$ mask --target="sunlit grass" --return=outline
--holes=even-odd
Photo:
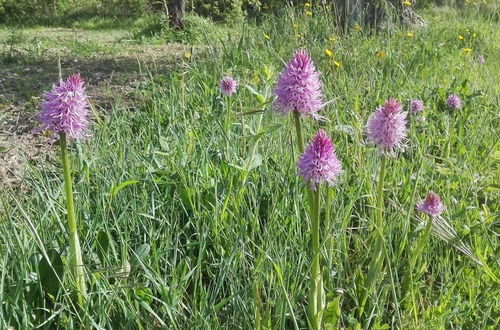
[[[302,182],[296,175],[295,132],[291,118],[276,115],[269,103],[277,76],[296,48],[307,47],[321,72],[326,100],[336,99],[321,112],[329,119],[324,123],[304,122],[304,139],[309,140],[320,126],[331,135],[345,171],[340,185],[323,192],[331,202],[322,214],[322,223],[323,277],[328,307],[323,323],[347,328],[384,326],[391,328],[498,328],[498,284],[473,260],[437,237],[431,236],[415,266],[411,295],[402,296],[401,283],[422,230],[414,207],[429,189],[438,192],[447,208],[443,214],[462,240],[499,275],[498,165],[500,160],[498,104],[500,100],[498,23],[476,13],[444,16],[448,12],[427,10],[423,16],[431,22],[426,30],[386,31],[373,36],[354,30],[345,38],[336,34],[330,16],[316,13],[311,17],[289,11],[258,26],[220,27],[226,33],[192,35],[205,44],[191,59],[181,60],[166,74],[151,69],[151,78],[137,88],[138,98],[130,109],[117,101],[109,111],[99,111],[103,123],[93,125],[94,137],[76,146],[72,167],[82,249],[89,274],[87,311],[94,325],[114,329],[126,324],[133,328],[253,328],[258,314],[262,328],[306,328],[308,276],[310,269],[308,219]],[[46,326],[74,328],[78,323],[70,292],[61,290],[56,297],[45,296],[40,284],[39,259],[53,248],[67,262],[68,244],[66,240],[62,178],[55,167],[32,163],[24,178],[24,191],[2,187],[0,200],[0,327],[32,328],[46,322]],[[392,160],[384,181],[384,244],[387,261],[382,279],[368,299],[363,317],[357,315],[365,293],[363,285],[371,258],[377,172],[380,164],[377,151],[365,144],[364,128],[369,114],[389,96],[408,104],[410,99],[421,98],[426,110],[410,119],[406,152]],[[232,103],[234,121],[226,134],[224,102],[217,85],[225,73],[238,78],[241,86]],[[444,103],[449,93],[459,93],[465,106],[459,111],[449,111]],[[456,37],[467,29],[477,34],[464,42]],[[478,65],[476,55],[484,55],[487,63]],[[148,39],[140,40],[141,47],[148,47]],[[471,54],[464,53],[463,48],[472,48]],[[54,81],[46,81],[47,90]],[[385,56],[376,56],[383,49]]]

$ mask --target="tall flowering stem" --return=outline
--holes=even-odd
[[[301,124],[301,118],[312,117],[316,119],[320,118],[317,113],[321,108],[323,104],[322,84],[319,78],[320,74],[316,69],[312,60],[307,51],[301,49],[296,51],[280,75],[275,91],[276,97],[274,104],[277,111],[284,115],[292,112],[297,138],[298,149],[301,155],[298,164],[299,173],[309,185],[307,192],[311,225],[311,273],[308,310],[311,329],[320,329],[322,321],[322,312],[324,308],[324,293],[320,262],[320,184],[325,181],[331,184],[335,183],[338,176],[341,172],[341,166],[336,156],[334,146],[324,131],[320,130],[305,150]]]
[[[224,123],[224,128],[226,135],[229,133],[229,129],[231,124],[231,109],[232,103],[231,96],[236,93],[238,88],[239,82],[235,79],[229,76],[224,76],[219,83],[220,92],[226,97],[226,115]]]
[[[369,273],[369,279],[374,279],[377,273],[379,273],[382,267],[384,257],[383,252],[384,234],[383,210],[384,202],[383,188],[385,179],[386,167],[387,160],[386,156],[382,156],[381,158],[379,174],[377,189],[376,212],[376,229],[377,235],[374,253],[372,257],[373,267],[371,277]]]
[[[82,255],[78,233],[75,213],[72,182],[71,171],[67,150],[67,142],[65,133],[60,133],[61,158],[63,169],[66,204],[67,212],[70,249],[70,263],[73,275],[76,281],[77,299],[79,306],[84,306],[87,294],[83,264]]]
[[[375,222],[376,228],[375,243],[371,261],[369,265],[368,274],[365,283],[365,294],[361,302],[359,310],[359,317],[363,314],[368,297],[373,289],[378,274],[382,272],[384,257],[384,230],[383,209],[384,205],[383,190],[386,171],[387,156],[395,155],[396,151],[403,149],[404,143],[403,143],[407,133],[406,122],[407,113],[402,111],[402,105],[395,99],[388,99],[383,106],[376,109],[369,119],[367,125],[367,135],[369,140],[378,147],[381,157],[379,175],[376,191],[377,195],[376,200]]]
[[[83,308],[87,295],[81,249],[78,234],[73,197],[73,192],[71,172],[67,148],[67,138],[79,139],[86,137],[89,123],[89,106],[88,98],[84,89],[84,83],[78,74],[70,76],[65,82],[62,78],[58,84],[53,86],[52,90],[44,94],[44,100],[41,105],[42,109],[39,115],[39,120],[41,124],[41,129],[52,132],[52,134],[58,134],[60,138],[61,158],[63,169],[64,182],[67,212],[70,250],[70,267],[76,282],[77,298],[78,305]]]
[[[321,311],[324,307],[324,291],[320,265],[320,213],[320,188],[319,186],[312,195],[312,204],[310,204],[311,230],[311,246],[312,258],[311,275],[309,293],[309,311],[312,329],[320,329],[322,321]]]
[[[412,255],[409,262],[409,266],[403,282],[403,294],[406,294],[409,286],[412,282],[413,271],[416,264],[417,259],[420,255],[424,247],[431,232],[433,221],[433,219],[440,216],[445,209],[445,207],[441,201],[440,196],[436,194],[432,191],[429,191],[426,196],[425,200],[424,200],[415,208],[419,211],[429,216],[428,222],[427,220],[423,233],[416,247],[413,251]]]
[[[293,116],[294,120],[295,127],[296,131],[297,139],[297,143],[299,152],[301,155],[304,151],[304,144],[302,131],[301,124],[300,115],[298,112],[294,112]]]
[[[368,275],[365,282],[365,287],[366,291],[359,310],[359,315],[362,315],[371,289],[378,275],[381,271],[384,260],[384,237],[383,206],[384,199],[383,196],[383,189],[385,177],[387,159],[386,156],[382,156],[381,159],[379,174],[377,186],[376,209],[376,225],[375,232],[376,230],[375,243],[372,258],[369,265]]]
[[[321,251],[320,236],[321,184],[325,182],[331,185],[336,184],[342,171],[341,164],[336,155],[334,146],[324,130],[320,130],[313,139],[301,156],[297,164],[298,168],[298,174],[306,181],[309,186],[309,192],[310,198],[309,205],[309,209],[311,221],[311,257],[312,261],[309,294],[309,316],[310,324],[312,329],[320,329],[322,321],[322,314],[325,304],[325,298],[320,263]]]
[[[383,193],[383,189],[385,177],[386,166],[387,158],[384,156],[382,156],[381,159],[380,169],[379,173],[379,177],[377,187],[377,226],[380,233],[384,232],[383,231],[383,200],[384,202]]]
[[[320,198],[320,189],[317,189],[314,194],[310,189],[306,189],[309,207],[309,213],[311,220],[311,249],[312,257],[311,274],[308,298],[308,311],[312,330],[313,329],[319,329],[321,322],[318,318],[317,313],[318,315],[319,302],[321,302],[321,295],[323,290],[320,266],[320,240],[319,236],[320,208],[319,204]],[[301,124],[300,113],[295,111],[293,115],[297,138],[298,149],[300,154],[304,154],[304,144]]]

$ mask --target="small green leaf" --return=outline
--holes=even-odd
[[[170,149],[168,140],[165,137],[161,136],[159,138],[159,143],[162,149],[162,151],[168,151]]]
[[[249,172],[254,169],[262,165],[262,156],[259,154],[256,153],[252,155],[245,161],[245,170]]]
[[[146,287],[142,288],[138,288],[134,290],[136,291],[134,292],[137,298],[149,305],[153,302],[153,294],[151,289]]]
[[[136,249],[135,254],[133,257],[132,262],[135,266],[136,265],[140,262],[138,261],[145,261],[149,254],[150,250],[150,245],[146,243],[141,245]]]
[[[56,249],[49,249],[47,252],[48,260],[44,257],[42,257],[38,264],[39,278],[42,286],[46,293],[52,295],[50,296],[56,297],[61,285],[62,278],[64,274],[64,267],[62,259],[59,253]]]
[[[113,196],[114,196],[121,190],[126,187],[130,185],[135,184],[140,182],[140,180],[136,179],[131,179],[133,180],[128,180],[121,183],[115,186],[110,190],[110,194]]]
[[[486,191],[493,191],[498,190],[500,189],[500,185],[498,184],[492,184],[488,185],[484,188],[482,188]]]
[[[337,325],[340,318],[341,314],[340,300],[341,296],[337,296],[336,298],[328,303],[326,308],[324,312],[325,324],[326,325],[324,326],[329,325],[333,326],[333,328],[337,328]]]
[[[250,86],[248,85],[244,85],[250,92],[253,96],[254,95],[258,102],[262,104],[265,104],[267,100],[265,96],[258,92]]]
[[[105,261],[106,256],[109,248],[109,238],[108,233],[102,230],[98,233],[97,238],[97,254],[102,265]]]

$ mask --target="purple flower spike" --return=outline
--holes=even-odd
[[[447,99],[447,106],[453,109],[459,109],[462,107],[462,103],[460,97],[456,94],[450,94]]]
[[[44,94],[43,96],[45,100],[41,103],[42,109],[39,115],[39,120],[41,123],[41,129],[51,131],[56,134],[59,133],[66,133],[67,136],[77,139],[87,136],[87,131],[89,123],[89,105],[88,98],[83,87],[84,83],[79,74],[73,74],[65,81],[61,80],[58,85],[54,85],[51,91]]]
[[[440,197],[432,191],[429,191],[427,194],[426,199],[423,201],[418,205],[417,206],[417,210],[418,210],[432,217],[436,217],[438,216],[444,211],[445,207],[442,203]]]
[[[230,96],[236,92],[238,87],[238,81],[229,76],[226,76],[221,79],[219,85],[221,93],[227,96]]]
[[[394,153],[395,149],[403,149],[403,141],[406,136],[407,129],[406,126],[406,119],[407,113],[401,111],[402,109],[401,104],[395,99],[388,99],[382,107],[377,108],[375,112],[369,118],[367,126],[367,136],[374,144],[378,146],[383,155],[388,155]]]
[[[424,105],[422,100],[414,99],[415,100],[411,100],[410,105],[411,110],[413,114],[415,114],[424,110]]]
[[[326,181],[331,185],[337,183],[339,177],[342,172],[341,164],[336,155],[335,148],[327,134],[324,130],[319,130],[319,131],[308,146],[305,151],[301,156],[297,164],[298,168],[298,174],[310,183],[311,190],[316,190],[321,183]]]
[[[292,111],[300,113],[303,117],[311,115],[315,118],[319,117],[316,114],[323,104],[322,84],[319,78],[320,74],[316,70],[314,64],[309,55],[305,50],[297,50],[295,54],[285,67],[278,80],[275,92],[277,96],[275,103],[277,110],[283,114],[287,114]]]
[[[485,63],[485,59],[483,55],[478,55],[477,60],[477,61],[479,64],[483,64]]]

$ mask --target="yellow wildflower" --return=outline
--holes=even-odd
[[[335,68],[340,68],[341,67],[341,63],[337,61],[333,60],[335,61],[332,62]]]
[[[270,40],[270,35],[266,34],[264,34],[263,37],[264,39],[269,40]]]
[[[296,35],[295,33],[295,37],[298,39],[299,39],[303,36],[302,35],[297,33]]]
[[[355,30],[358,31],[362,30],[362,28],[359,24],[355,24],[354,27]]]
[[[474,33],[472,35],[474,39],[477,35],[475,34],[477,33]]]
[[[305,11],[305,15],[308,16],[312,16],[312,12],[310,11]]]
[[[412,38],[416,35],[412,32],[407,32],[406,36],[409,38]]]
[[[458,40],[464,40],[464,37],[462,35],[458,35]]]
[[[404,1],[401,3],[405,6],[412,6],[412,3],[409,1]]]
[[[304,2],[304,7],[311,7],[311,4],[307,2],[305,4]]]
[[[336,40],[336,38],[332,36],[329,36],[328,39],[328,41],[333,42],[337,41]]]
[[[470,54],[472,51],[472,49],[470,48],[464,48],[463,51],[465,54]]]
[[[329,49],[326,49],[325,51],[325,55],[329,57],[331,57],[333,55],[333,51]]]
[[[292,27],[293,25],[293,28],[297,28],[300,26],[296,23],[293,23]]]
[[[384,56],[386,55],[384,50],[380,50],[376,52],[376,56],[380,58],[386,57]]]
[[[184,52],[183,54],[183,58],[187,60],[189,60],[191,57],[191,53],[189,52]]]

